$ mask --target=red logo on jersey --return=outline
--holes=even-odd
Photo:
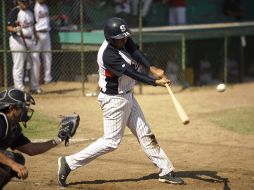
[[[113,76],[112,72],[107,69],[105,69],[105,76],[108,77],[112,77]]]

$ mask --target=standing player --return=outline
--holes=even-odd
[[[40,154],[45,152],[49,150],[57,145],[62,142],[63,139],[56,137],[54,139],[44,142],[34,143],[29,140],[22,132],[22,128],[20,125],[21,122],[25,127],[26,124],[31,118],[33,114],[33,110],[29,107],[35,103],[33,97],[29,94],[23,91],[13,88],[8,90],[7,90],[0,93],[0,189],[2,189],[13,177],[17,177],[21,179],[26,179],[28,176],[28,170],[25,165],[25,159],[23,155],[19,153],[16,153],[7,149],[17,150],[28,155],[32,156]]]
[[[103,112],[104,130],[104,136],[93,143],[86,148],[75,154],[64,157],[58,159],[59,170],[58,168],[58,181],[61,186],[66,186],[66,179],[70,172],[104,154],[115,150],[119,145],[123,136],[126,125],[136,137],[142,148],[148,157],[159,169],[159,181],[177,184],[182,184],[185,182],[180,178],[175,176],[173,165],[157,142],[155,137],[145,119],[141,109],[133,95],[132,90],[137,80],[155,86],[164,86],[170,82],[165,76],[162,70],[150,65],[149,61],[145,57],[132,40],[130,36],[130,32],[126,23],[123,19],[115,17],[108,20],[104,27],[104,34],[106,39],[100,48],[98,53],[97,60],[99,67],[99,85],[101,89],[98,99]],[[150,71],[156,79],[152,78],[147,74],[143,74],[138,71],[142,66]]]
[[[29,4],[29,0],[18,0],[18,6],[11,10],[7,17],[7,29],[10,33],[9,43],[11,51],[22,51],[20,52],[12,52],[13,66],[13,73],[14,87],[24,91],[25,89],[23,80],[24,76],[24,64],[26,60],[30,63],[32,67],[31,74],[31,89],[30,89],[32,93],[38,94],[43,93],[39,87],[39,79],[40,65],[39,54],[35,52],[30,52],[28,53],[24,51],[31,50],[36,50],[36,38],[34,30],[34,17],[32,12],[28,8]]]
[[[48,8],[46,4],[46,0],[37,0],[34,7],[34,14],[36,23],[35,26],[36,31],[38,38],[38,44],[37,42],[38,51],[50,51],[51,49],[51,42],[50,33],[49,33],[51,29],[50,26],[50,21],[49,12]],[[52,56],[51,52],[44,52],[43,54],[42,52],[42,57],[44,65],[44,82],[49,84],[52,80],[51,71],[51,66]]]

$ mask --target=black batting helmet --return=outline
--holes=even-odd
[[[16,106],[22,109],[20,118],[20,122],[24,122],[24,126],[28,120],[32,117],[34,110],[30,108],[30,105],[33,104],[34,106],[35,102],[32,96],[28,93],[22,91],[18,89],[12,88],[11,88],[0,93],[0,111],[7,108],[12,105],[15,106]]]
[[[131,33],[127,24],[122,18],[114,17],[107,20],[104,26],[104,35],[106,39],[120,39],[131,35],[129,34]]]

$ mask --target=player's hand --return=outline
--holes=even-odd
[[[165,74],[163,70],[154,66],[150,66],[150,71],[156,79],[159,79],[166,78]]]
[[[166,86],[166,84],[170,85],[171,83],[172,82],[168,79],[164,77],[165,78],[158,79],[155,81],[156,85],[164,87]]]
[[[13,27],[13,32],[18,33],[22,32],[21,31],[21,27],[19,26],[15,27]]]
[[[17,172],[18,177],[22,179],[26,179],[28,176],[28,171],[26,167],[25,166],[15,162],[11,167],[13,171],[14,170],[16,172]]]

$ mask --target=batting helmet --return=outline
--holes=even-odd
[[[18,89],[12,88],[11,88],[0,93],[0,111],[7,108],[12,105],[16,106],[22,109],[20,118],[20,122],[24,122],[24,124],[32,117],[34,110],[30,108],[30,105],[33,104],[34,106],[35,102],[32,96],[29,94]]]
[[[106,39],[120,39],[131,35],[129,34],[131,33],[127,24],[122,18],[114,17],[107,20],[104,26],[104,35]]]

